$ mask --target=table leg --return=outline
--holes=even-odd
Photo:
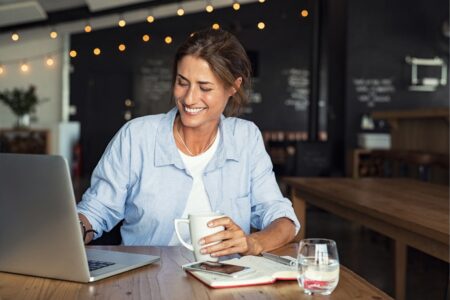
[[[407,258],[407,246],[403,243],[397,240],[395,242],[395,298],[398,300],[404,300],[406,295],[405,296],[406,286],[406,280]]]
[[[306,204],[305,200],[298,196],[295,189],[293,189],[292,192],[292,197],[293,207],[296,215],[301,225],[301,228],[299,232],[295,238],[295,241],[298,242],[303,239],[305,238],[306,220]]]

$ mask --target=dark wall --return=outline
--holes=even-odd
[[[231,8],[217,9],[211,15],[205,12],[157,20],[153,24],[143,23],[85,34],[71,36],[71,48],[76,49],[79,54],[72,62],[71,85],[71,104],[77,106],[77,113],[72,118],[81,122],[82,145],[84,156],[84,173],[89,175],[110,139],[125,121],[124,115],[127,110],[131,111],[133,117],[149,114],[165,112],[172,106],[170,88],[172,59],[178,46],[186,39],[191,32],[211,26],[214,22],[218,22],[222,28],[233,32],[243,44],[257,68],[253,82],[252,104],[245,111],[242,117],[252,120],[263,130],[308,130],[308,113],[310,81],[312,25],[311,18],[300,18],[300,10],[309,8],[310,1],[292,1],[284,0],[242,5],[240,10],[236,12]],[[99,47],[103,50],[100,56],[91,55],[93,47]],[[266,23],[266,30],[257,30],[257,24],[260,20]],[[127,48],[125,52],[120,52],[116,49],[119,43],[125,43]],[[146,44],[141,40],[142,34],[149,34],[152,39]],[[168,45],[163,42],[166,35],[172,36],[173,43]],[[126,98],[133,100],[133,107],[128,109],[125,105]]]
[[[442,35],[442,24],[448,18],[449,4],[447,0],[435,0],[432,5],[426,0],[399,1],[377,0],[358,1],[354,0],[305,0],[297,1],[281,0],[244,5],[238,13],[229,8],[215,10],[212,14],[201,13],[158,20],[153,24],[143,23],[71,36],[71,47],[80,53],[72,62],[71,85],[71,104],[77,106],[77,113],[71,118],[81,122],[82,147],[84,162],[84,174],[90,174],[109,140],[125,121],[124,114],[129,110],[133,117],[167,111],[172,106],[170,90],[172,58],[177,48],[192,31],[208,27],[216,21],[225,29],[231,31],[242,41],[256,68],[251,105],[242,116],[253,121],[263,130],[310,131],[311,123],[310,104],[324,104],[318,111],[318,131],[326,130],[328,142],[296,142],[297,152],[292,175],[343,175],[346,149],[356,147],[356,136],[359,131],[361,115],[376,110],[403,109],[449,106],[448,86],[438,88],[435,92],[416,92],[408,90],[410,67],[404,62],[407,55],[428,58],[436,56],[444,58],[448,64],[448,39]],[[260,20],[266,22],[266,30],[260,31],[255,27]],[[102,48],[102,55],[97,57],[91,54],[94,47]],[[308,9],[311,15],[302,19],[298,13],[303,9]],[[142,34],[151,34],[151,41],[144,44],[141,39]],[[163,42],[165,35],[172,35],[174,42],[168,45]],[[128,48],[122,53],[116,49],[122,41]],[[364,84],[370,92],[362,93],[356,89]],[[132,99],[132,107],[125,107],[125,99]]]
[[[426,92],[410,91],[408,87],[410,80],[410,66],[404,61],[407,55],[424,58],[442,57],[448,65],[449,51],[449,39],[444,37],[442,30],[443,24],[449,17],[449,0],[438,0],[431,2],[423,0],[400,0],[396,1],[382,0],[370,0],[364,1],[348,0],[348,16],[346,92],[346,133],[347,147],[354,147],[356,143],[356,135],[359,130],[361,114],[376,110],[409,109],[428,107],[449,107],[449,90],[448,85],[439,87],[435,92]],[[369,88],[369,93],[361,93],[356,90],[357,86],[362,84]],[[380,88],[374,94],[370,94],[370,90],[376,87]]]
[[[327,120],[324,122],[320,120],[319,124],[324,123],[328,138],[327,143],[329,166],[328,175],[335,176],[340,176],[344,174],[345,170],[345,119],[346,121],[345,80],[346,57],[347,21],[347,0],[326,0],[321,2],[321,31],[320,35],[321,39],[321,53],[320,61],[321,71],[324,75],[320,77],[320,86],[319,99],[327,102],[319,117]]]

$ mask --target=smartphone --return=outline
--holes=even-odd
[[[255,271],[249,267],[235,265],[218,262],[212,262],[206,261],[204,262],[196,262],[189,264],[183,266],[183,269],[194,271],[199,271],[206,272],[214,274],[228,276],[233,277],[237,277],[245,275]]]

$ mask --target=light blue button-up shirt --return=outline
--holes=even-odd
[[[192,178],[186,169],[177,148],[172,131],[177,109],[173,108],[168,114],[152,115],[133,119],[124,125],[110,142],[92,175],[90,188],[86,191],[78,205],[78,212],[86,216],[97,233],[95,239],[110,230],[123,219],[123,224],[121,228],[122,242],[126,245],[168,245],[174,232],[173,220],[182,216],[192,185]],[[298,231],[300,226],[289,200],[283,197],[275,179],[270,158],[265,149],[260,131],[253,123],[237,118],[226,118],[222,116],[219,124],[221,137],[217,150],[205,169],[203,177],[204,186],[213,211],[219,211],[229,216],[248,234],[251,226],[261,230],[277,218],[286,217],[294,222]]]

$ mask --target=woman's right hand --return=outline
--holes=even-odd
[[[203,245],[219,241],[219,243],[206,247],[202,248],[201,252],[204,254],[209,254],[213,257],[217,257],[235,254],[248,255],[258,255],[263,250],[256,239],[253,239],[250,235],[246,235],[239,225],[238,225],[229,217],[223,217],[211,221],[208,223],[208,227],[215,227],[222,226],[226,229],[224,230],[206,237],[199,242]]]

